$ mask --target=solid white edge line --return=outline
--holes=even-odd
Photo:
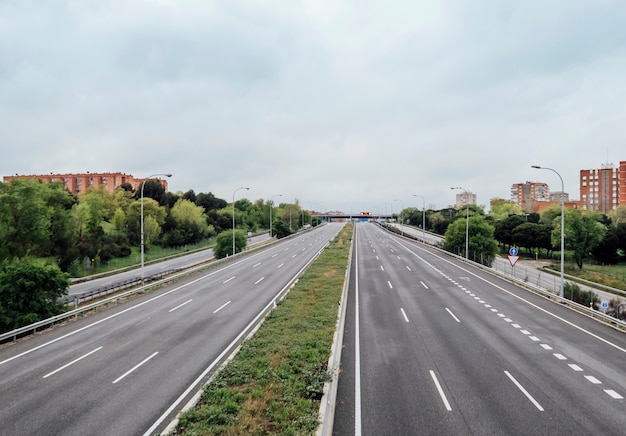
[[[232,300],[230,300],[218,308],[212,313],[215,314],[231,303]]]
[[[354,424],[355,436],[360,436],[361,434],[362,421],[361,398],[361,372],[360,349],[360,328],[359,305],[359,261],[358,238],[356,234],[355,236],[355,281],[355,422]],[[356,229],[355,233],[359,231]]]
[[[404,318],[406,323],[409,323],[410,322],[408,318],[404,309],[402,308],[401,307],[401,312]]]
[[[533,404],[540,411],[544,411],[543,407],[529,394],[526,390],[509,372],[505,370],[504,372],[509,378],[518,388]]]
[[[101,346],[84,355],[68,363],[49,373],[43,376],[44,379],[49,377],[78,362],[83,359],[100,350],[104,347]]]
[[[446,307],[445,309],[450,315],[457,323],[460,323],[460,320],[454,315],[450,309]]]
[[[155,431],[163,422],[180,404],[200,383],[210,372],[228,353],[232,353],[233,348],[241,339],[254,325],[258,325],[258,321],[267,311],[271,305],[275,305],[275,299],[284,294],[293,282],[289,282],[287,286],[283,287],[275,296],[233,340],[220,354],[184,391],[152,425],[142,436],[152,436]],[[325,246],[324,246],[295,274],[298,276],[320,255]]]
[[[448,411],[452,411],[452,409],[442,388],[433,370],[430,370],[430,373],[433,380],[441,398],[445,406]]]
[[[586,334],[622,352],[626,353],[626,348],[623,348],[614,343],[579,326],[574,323],[567,320],[537,305],[522,297],[517,295],[490,281],[456,264],[451,261],[433,253],[428,252],[432,255],[458,269],[459,269],[492,286],[527,304],[532,307]],[[432,267],[435,271],[439,271],[435,268],[407,246],[398,241],[397,243],[416,257]],[[425,249],[421,248],[421,250],[426,251]]]
[[[170,313],[176,310],[193,301],[192,299],[189,300],[173,308],[168,311]]]
[[[140,367],[146,363],[151,359],[156,356],[159,352],[155,352],[150,356],[143,360],[143,361],[136,365],[113,382],[112,381],[112,385],[117,383],[129,375]]]
[[[0,366],[31,353],[84,331],[91,328],[106,322],[112,319],[137,309],[152,302],[169,295],[221,272],[247,261],[247,260],[263,253],[258,253],[218,269],[172,289],[163,293],[153,297],[101,319],[54,339],[34,347],[4,360],[0,361]]]

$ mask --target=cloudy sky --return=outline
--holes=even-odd
[[[317,210],[398,212],[400,205],[421,207],[423,195],[427,206],[441,208],[454,203],[455,185],[476,193],[479,204],[488,205],[491,197],[509,198],[511,184],[531,180],[548,182],[552,190],[560,190],[560,181],[554,172],[529,168],[534,164],[551,167],[561,174],[571,198],[579,199],[579,171],[626,159],[626,7],[623,0],[400,0],[394,1],[272,0],[0,0],[0,175],[121,171],[139,177],[171,171],[170,191],[209,192],[230,201],[236,188],[249,185],[250,191],[237,191],[237,198],[266,199],[278,194]]]

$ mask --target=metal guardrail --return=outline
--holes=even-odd
[[[149,284],[134,288],[124,293],[115,295],[82,307],[75,307],[74,309],[52,317],[0,334],[0,343],[4,343],[8,340],[16,341],[18,337],[26,336],[30,334],[34,334],[43,328],[52,327],[56,324],[78,316],[88,312],[95,311],[102,306],[107,306],[134,295],[144,293],[149,289],[178,279],[204,269],[209,268],[242,256],[246,254],[260,250],[266,246],[267,242],[263,241],[257,245],[246,249],[243,251],[232,256],[217,260],[212,258],[183,270],[172,270],[152,275],[145,279],[144,282],[152,278],[155,280]],[[100,295],[107,295],[137,284],[141,282],[141,279],[130,279],[128,283],[123,287],[109,289],[107,294],[105,290],[109,286],[76,295],[85,297],[85,301],[96,298]],[[281,241],[291,239],[303,233],[295,233],[287,237],[280,240]],[[66,297],[76,304],[74,294]],[[305,230],[304,232],[314,231],[318,226]],[[167,277],[170,273],[175,275]],[[279,240],[270,241],[271,242],[278,242]],[[157,276],[163,277],[159,280]]]
[[[511,282],[528,290],[544,297],[558,302],[588,316],[620,330],[626,332],[626,322],[614,317],[575,302],[566,298],[562,298],[555,293],[539,285],[539,274],[537,277],[538,284],[529,281],[529,276],[519,277],[514,276],[501,272],[494,268],[486,266],[463,257],[447,251],[440,247],[430,245],[435,249],[444,254],[471,265]],[[417,240],[416,236],[405,233],[403,237],[398,233],[396,228],[389,229],[387,226],[380,225],[382,227],[398,236],[411,240]],[[592,282],[587,282],[595,286],[599,285]]]
[[[143,280],[139,277],[134,277],[91,290],[76,294],[67,295],[58,301],[68,304],[73,303],[75,308],[77,308],[79,304],[102,296],[112,294],[124,289],[139,285]],[[180,269],[174,269],[153,274],[144,278],[144,282],[152,282],[163,278],[169,275],[180,271]]]

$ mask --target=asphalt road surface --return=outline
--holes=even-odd
[[[352,272],[333,435],[531,435],[619,435],[626,433],[626,335],[478,269],[459,262],[428,247],[401,240],[371,223],[359,223],[356,227]]]
[[[184,269],[211,260],[214,256],[212,248],[209,248],[188,254],[167,259],[163,259],[144,264],[144,277],[149,277],[152,275]],[[71,295],[78,295],[99,289],[108,287],[121,282],[135,280],[140,280],[142,276],[141,267],[132,269],[112,274],[107,274],[103,276],[93,276],[84,281],[79,282],[71,285],[68,294]],[[248,245],[262,242],[269,239],[269,234],[263,234],[251,238]]]
[[[233,350],[302,270],[341,228],[341,224],[329,224],[291,239],[279,242],[267,248],[132,300],[0,349],[0,435],[132,435],[153,434],[163,429],[214,370]]]

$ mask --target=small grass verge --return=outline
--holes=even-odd
[[[255,335],[244,343],[236,357],[217,374],[206,388],[198,405],[181,416],[175,434],[188,436],[207,435],[262,435],[272,434],[291,435],[314,434],[318,426],[318,414],[324,385],[330,378],[327,368],[348,260],[353,228],[351,224],[344,227],[337,237],[310,266],[282,302],[271,312]]]
[[[581,270],[576,265],[566,264],[564,270],[565,273],[581,279],[618,289],[626,289],[626,266],[622,265],[591,265],[585,264]],[[556,263],[548,267],[555,271],[560,271],[560,265]]]

